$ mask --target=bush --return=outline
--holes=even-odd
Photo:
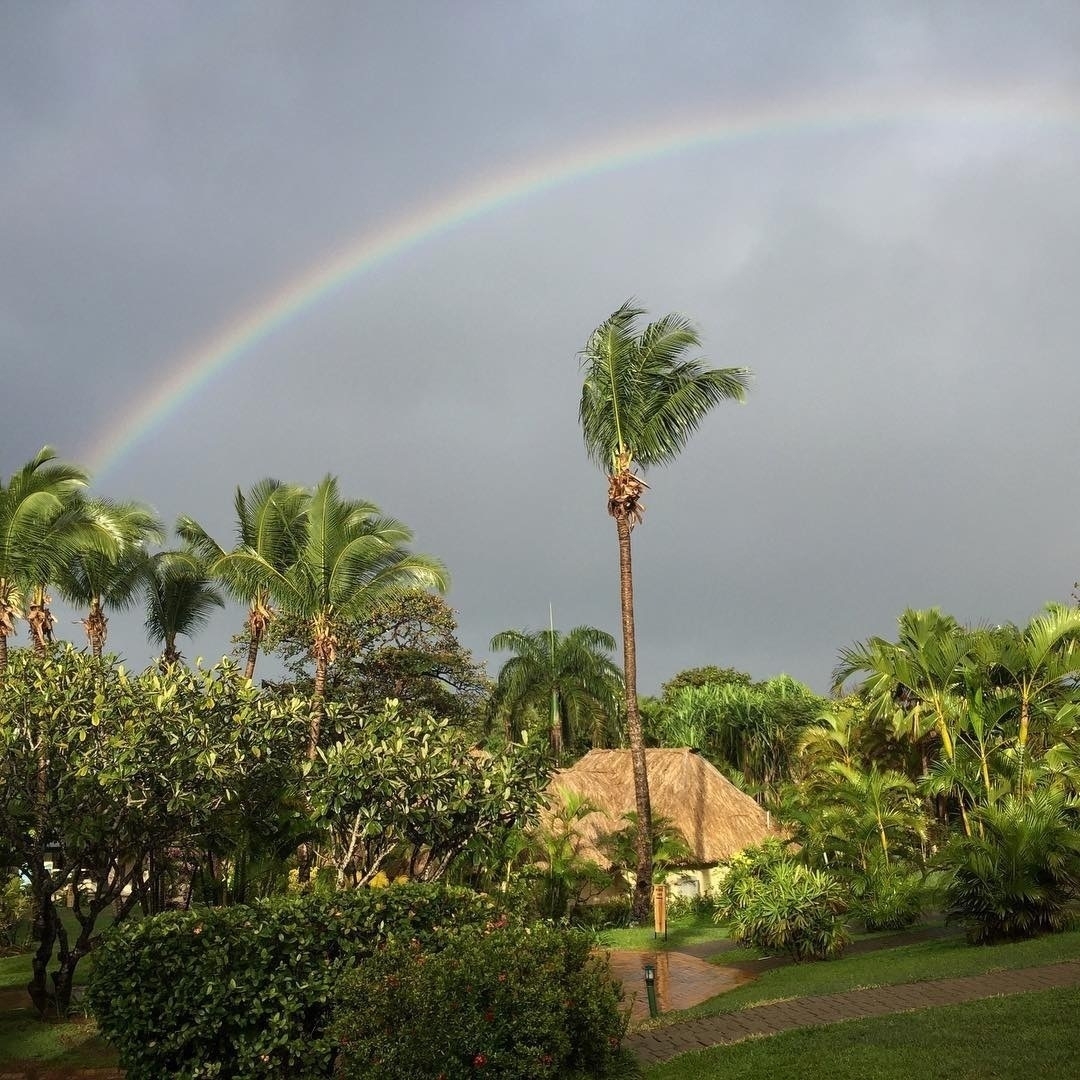
[[[451,1080],[482,1074],[504,1080],[531,1080],[538,1077],[609,1077],[621,1061],[620,1044],[628,1019],[620,1009],[621,987],[611,977],[605,961],[591,953],[592,939],[588,934],[545,927],[501,928],[488,933],[462,933],[434,956],[413,945],[400,942],[381,950],[343,978],[335,995],[337,1005],[332,1030],[342,1045],[337,1074],[345,1080],[398,1080],[405,1077],[438,1077]]]
[[[852,891],[855,898],[852,913],[862,920],[867,931],[902,930],[914,925],[922,916],[926,894],[922,875],[900,865],[874,867],[868,874],[856,878],[852,883]]]
[[[627,897],[603,901],[595,901],[583,904],[577,908],[571,921],[574,926],[595,930],[620,929],[633,925],[631,900]]]
[[[477,928],[506,919],[491,900],[469,891],[428,885],[400,885],[382,889],[274,899],[243,906],[199,912],[169,912],[110,930],[97,950],[87,998],[103,1034],[118,1050],[129,1080],[220,1078],[226,1080],[323,1077],[331,1075],[336,1045],[326,1032],[332,991],[343,974],[381,946],[400,939],[434,952],[463,927]]]
[[[1074,919],[1074,904],[1080,893],[1080,832],[1074,827],[1065,797],[1059,792],[1043,790],[1024,797],[1008,795],[997,805],[977,809],[972,814],[976,835],[955,837],[937,860],[945,875],[947,920],[963,924],[971,944],[987,944],[1003,940],[1014,940],[1066,929]]]
[[[28,890],[23,884],[19,876],[15,874],[0,886],[0,946],[10,947],[15,945],[20,923],[29,915],[31,905]]]
[[[843,882],[823,871],[811,870],[787,856],[780,842],[768,841],[758,849],[750,849],[731,861],[729,873],[721,884],[715,921],[729,923],[733,941],[765,949],[786,951],[797,963],[809,959],[827,959],[839,954],[848,941],[842,918],[848,907]]]

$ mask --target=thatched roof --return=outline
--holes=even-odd
[[[693,853],[693,865],[708,866],[725,860],[746,847],[780,833],[770,826],[766,812],[756,802],[733,785],[712,764],[693,749],[646,749],[652,815],[663,817],[679,829]],[[550,807],[561,802],[561,789],[578,793],[598,809],[582,818],[574,828],[581,841],[580,854],[605,866],[610,862],[597,848],[597,837],[626,827],[623,815],[636,808],[630,750],[592,750],[572,766],[555,772],[546,791]]]

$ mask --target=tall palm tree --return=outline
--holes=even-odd
[[[567,741],[587,726],[594,730],[606,727],[621,688],[621,673],[608,654],[616,647],[615,639],[604,631],[588,626],[578,626],[565,635],[552,628],[536,631],[505,630],[491,638],[491,651],[515,653],[501,667],[492,699],[492,708],[512,717],[529,706],[548,713],[551,747],[558,763]]]
[[[307,497],[306,514],[294,561],[283,569],[254,546],[241,546],[229,554],[229,573],[234,588],[248,590],[248,596],[262,589],[283,613],[303,620],[308,625],[315,672],[307,755],[311,761],[316,755],[325,706],[328,669],[335,657],[336,631],[340,620],[363,617],[381,601],[401,599],[412,589],[446,590],[450,579],[440,561],[408,550],[413,535],[405,524],[384,515],[370,502],[341,499],[336,478],[327,475]]]
[[[146,586],[146,609],[145,626],[149,641],[162,645],[161,668],[180,662],[183,658],[176,645],[177,636],[191,636],[205,625],[215,609],[225,607],[224,596],[209,577],[205,563],[195,552],[181,550],[159,552],[148,559]]]
[[[219,579],[234,598],[247,605],[248,650],[245,673],[246,678],[253,679],[260,645],[273,616],[269,589],[265,583],[243,572],[247,562],[241,555],[253,550],[271,567],[283,574],[296,559],[304,534],[307,493],[302,487],[267,478],[255,484],[247,495],[237,488],[234,501],[236,516],[236,546],[229,552],[211,538],[199,523],[186,516],[179,517],[176,528],[180,538],[205,559],[213,576]]]
[[[161,524],[153,511],[136,503],[121,503],[96,498],[87,502],[89,512],[110,526],[120,539],[118,549],[110,554],[90,549],[80,551],[57,571],[56,586],[61,596],[70,603],[84,605],[89,609],[82,622],[93,655],[100,658],[106,645],[108,618],[105,613],[106,607],[123,611],[135,602],[145,581],[147,565],[146,544],[162,540]]]
[[[92,515],[81,496],[89,481],[86,472],[77,466],[58,461],[55,452],[47,446],[12,476],[6,486],[0,483],[0,676],[7,670],[8,638],[15,633],[17,618],[27,609],[35,651],[42,653],[51,635],[52,621],[46,589],[60,567],[85,550],[95,550],[107,555],[115,555],[119,539],[108,523]]]
[[[684,316],[669,314],[637,331],[638,320],[645,312],[628,300],[593,332],[582,353],[584,378],[579,415],[588,456],[608,475],[607,512],[614,518],[618,539],[627,727],[633,762],[637,819],[637,862],[633,914],[642,920],[649,909],[652,872],[651,813],[645,755],[636,689],[636,645],[634,621],[631,531],[642,520],[644,508],[639,501],[647,486],[634,467],[645,469],[673,462],[708,411],[723,400],[744,400],[750,373],[744,368],[708,369],[700,359],[686,359],[686,353],[700,346],[698,333]]]

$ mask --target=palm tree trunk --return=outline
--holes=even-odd
[[[316,759],[324,711],[328,661],[324,643],[322,648],[317,640],[312,650],[315,657],[315,673],[306,757],[309,762]],[[310,845],[305,842],[298,847],[298,884],[307,885],[310,879],[312,856]]]
[[[261,632],[251,628],[249,635],[249,641],[245,672],[245,677],[248,681],[253,680],[257,658],[261,643]]]
[[[630,522],[626,511],[614,512],[617,530],[620,560],[620,587],[627,724],[633,770],[637,821],[637,830],[635,838],[636,876],[632,908],[633,917],[639,922],[645,919],[651,907],[653,870],[651,806],[648,783],[646,758],[636,690],[636,641],[634,623]]]
[[[104,614],[101,604],[100,598],[93,598],[88,616],[82,621],[94,659],[101,659],[107,637],[107,618]]]
[[[0,625],[0,676],[5,675],[8,665],[8,632],[4,626]]]

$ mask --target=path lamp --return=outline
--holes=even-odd
[[[656,992],[655,979],[655,967],[649,963],[644,966],[644,978],[646,989],[650,1018],[656,1019],[659,1014]]]

